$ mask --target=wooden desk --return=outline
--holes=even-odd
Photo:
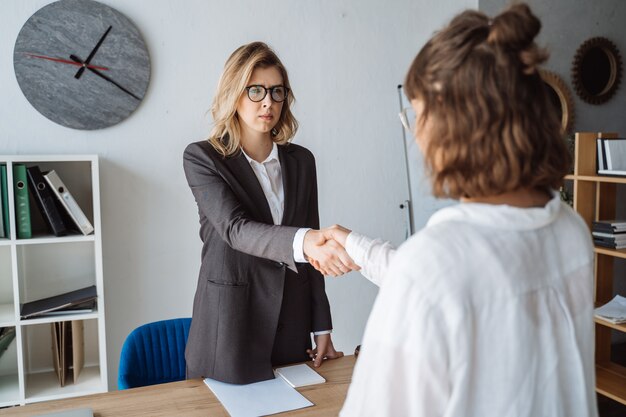
[[[80,397],[30,404],[19,407],[0,409],[0,416],[31,416],[51,412],[75,408],[88,407],[93,408],[95,417],[152,416],[156,417],[163,416],[220,416],[229,417],[221,404],[201,379],[183,381]],[[314,404],[314,406],[282,414],[292,416],[337,416],[344,402],[355,362],[354,356],[347,356],[340,359],[325,362],[317,371],[326,379],[326,383],[297,389]]]

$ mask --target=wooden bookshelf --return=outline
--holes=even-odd
[[[618,134],[610,133],[585,132],[576,134],[575,147],[575,163],[574,174],[566,176],[566,180],[573,181],[573,192],[574,208],[583,218],[591,230],[593,220],[614,219],[616,214],[616,197],[617,187],[626,183],[626,177],[596,176],[596,162],[597,138],[617,138]],[[596,317],[596,391],[600,394],[626,405],[626,368],[611,361],[611,332],[616,331],[626,333],[626,324],[614,324]],[[599,306],[609,302],[613,297],[613,264],[615,258],[626,259],[626,249],[618,250],[596,246],[594,250],[595,254],[595,305]]]

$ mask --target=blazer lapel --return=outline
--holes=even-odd
[[[266,223],[273,224],[273,220],[268,203],[262,188],[258,180],[245,156],[240,152],[237,156],[226,159],[225,163],[238,181],[247,196],[251,201],[250,208],[255,211],[260,216],[260,220]]]
[[[297,194],[298,172],[298,160],[291,155],[288,146],[278,146],[278,147],[283,182],[284,196],[284,210],[281,225],[292,225],[297,205]]]

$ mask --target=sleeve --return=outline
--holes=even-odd
[[[232,248],[247,254],[284,263],[291,269],[298,272],[294,261],[292,244],[298,228],[285,226],[271,225],[251,220],[245,208],[236,197],[230,187],[217,170],[214,163],[210,157],[198,144],[191,144],[185,149],[183,160],[184,171],[189,185],[200,210],[224,241]]]
[[[393,258],[397,250],[388,242],[384,242],[379,239],[372,239],[355,232],[353,232],[348,235],[346,242],[346,250],[348,254],[361,269],[360,273],[374,284],[380,287],[383,282]]]
[[[311,279],[312,305],[312,332],[332,330],[332,322],[329,302],[325,290],[325,283],[323,275],[309,264],[303,266],[308,268]],[[309,210],[308,220],[306,226],[315,229],[319,229],[319,219],[318,196],[317,182],[315,162],[314,158],[311,153],[311,163],[306,172],[311,175],[312,189],[311,197],[308,208]]]

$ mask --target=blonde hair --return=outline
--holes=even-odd
[[[536,68],[549,57],[547,52],[537,46],[534,40],[541,28],[541,23],[525,3],[512,6],[493,19],[477,11],[466,11],[454,18],[451,23],[427,42],[413,62],[406,77],[405,90],[409,99],[423,99],[424,109],[420,123],[429,118],[432,128],[426,141],[425,160],[433,186],[433,194],[440,197],[480,197],[496,195],[521,188],[540,189],[558,188],[569,169],[570,159],[561,130],[560,119]]]
[[[291,111],[291,106],[295,100],[289,81],[287,70],[273,50],[266,44],[262,42],[253,42],[240,47],[233,52],[226,62],[217,89],[211,108],[214,124],[208,140],[218,153],[226,157],[233,156],[239,152],[241,144],[241,122],[236,111],[238,102],[246,87],[255,69],[273,67],[279,71],[283,79],[283,85],[289,89],[288,97],[283,103],[281,114],[277,123],[271,133],[272,139],[276,144],[286,144],[292,139],[298,129],[298,123]]]

